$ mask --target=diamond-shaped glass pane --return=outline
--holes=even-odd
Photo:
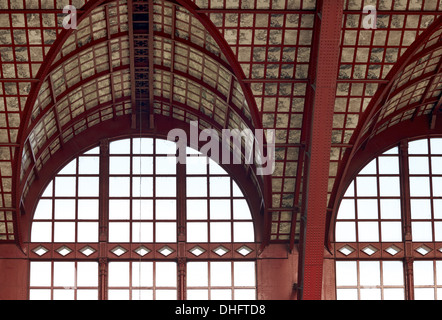
[[[377,251],[378,253],[378,249],[371,245],[370,245],[366,247],[361,250],[366,254],[370,256],[376,253]]]
[[[79,250],[82,254],[86,256],[90,256],[92,254],[96,252],[97,251],[93,248],[89,246],[87,246]]]
[[[152,251],[144,246],[141,246],[134,250],[135,254],[136,253],[140,256],[144,256],[151,252]]]
[[[165,246],[158,250],[159,254],[160,252],[163,256],[167,256],[166,257],[173,253],[174,251],[173,249],[167,246]]]
[[[222,246],[220,246],[216,248],[212,251],[215,253],[219,256],[222,256],[229,252],[230,251],[226,248]]]
[[[339,253],[340,252],[346,256],[347,256],[354,252],[356,250],[351,247],[352,246],[347,245],[339,249]]]
[[[120,246],[118,246],[114,248],[110,251],[114,254],[118,256],[120,256],[126,253],[127,251],[126,249]]]
[[[398,246],[393,245],[391,246],[385,250],[388,253],[393,256],[397,254],[402,250],[397,247]]]
[[[189,250],[193,255],[198,256],[199,256],[205,252],[207,251],[199,246],[196,246],[194,247],[193,248]]]
[[[241,246],[243,247],[238,248],[236,251],[240,254],[244,256],[246,256],[252,252],[253,250],[250,248],[246,246]]]
[[[419,247],[415,250],[423,256],[427,255],[427,254],[432,251],[431,250],[430,248],[424,245],[423,245]]]
[[[61,247],[56,250],[60,255],[65,256],[71,253],[72,251],[69,247],[65,246],[63,246]]]
[[[37,246],[39,247],[34,248],[32,251],[36,254],[40,256],[42,256],[48,252],[49,250],[42,246]]]

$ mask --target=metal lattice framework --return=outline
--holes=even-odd
[[[290,250],[299,249],[303,263],[318,276],[322,267],[315,268],[324,255],[324,240],[343,191],[371,153],[407,136],[440,132],[438,114],[441,107],[441,0],[403,0],[341,1],[337,4],[321,0],[239,1],[221,0],[197,1],[78,0],[0,1],[0,196],[0,241],[21,243],[20,213],[30,214],[24,203],[36,180],[49,179],[40,173],[57,155],[69,153],[64,146],[81,138],[85,134],[128,121],[133,131],[156,131],[168,119],[185,123],[198,119],[200,128],[275,129],[276,167],[273,176],[262,178],[254,176],[249,167],[244,166],[263,200],[263,248],[270,243],[287,243]],[[78,29],[65,30],[62,25],[65,5],[74,5],[78,10]],[[365,29],[365,5],[373,5],[377,10],[376,29]],[[315,275],[300,271],[300,284]],[[319,284],[311,284],[305,291],[320,293]]]

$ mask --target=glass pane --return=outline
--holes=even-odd
[[[256,290],[254,289],[235,289],[234,292],[235,300],[255,300],[256,298]]]
[[[187,157],[186,160],[186,170],[187,174],[191,175],[194,174],[207,174],[207,158],[205,157],[197,157],[193,156],[191,157]]]
[[[187,292],[187,300],[208,300],[209,298],[208,290],[206,289],[188,289]]]
[[[434,276],[433,261],[414,261],[413,266],[414,284],[415,286],[424,285],[434,285]]]
[[[130,195],[130,178],[128,177],[110,177],[109,180],[110,188],[109,192],[109,196],[112,197],[129,197]]]
[[[187,206],[186,211],[187,215],[187,219],[207,219],[207,211],[208,213],[207,204],[207,200],[187,200]]]
[[[353,197],[355,196],[355,192],[354,183],[353,180],[347,189],[345,195],[344,193],[344,198],[347,197]]]
[[[109,219],[112,220],[126,220],[130,219],[130,200],[110,200],[109,203]]]
[[[34,222],[32,223],[31,242],[51,242],[52,240],[52,223],[50,222]]]
[[[380,284],[380,262],[378,261],[361,261],[359,262],[360,274],[360,285],[363,286],[379,286]]]
[[[380,196],[400,196],[400,178],[398,177],[381,177],[379,178],[380,190]]]
[[[133,262],[132,265],[132,286],[135,287],[152,287],[153,285],[153,262]]]
[[[51,286],[51,270],[52,272],[51,262],[43,262],[37,261],[39,262],[32,261],[30,264],[30,286],[33,287],[47,287]]]
[[[438,199],[434,199],[433,201],[434,219],[442,219],[442,200]]]
[[[381,289],[362,289],[360,290],[361,300],[381,300]]]
[[[434,222],[435,239],[435,241],[442,241],[442,222]]]
[[[51,300],[51,290],[49,289],[31,289],[30,292],[30,300],[40,300],[38,301],[47,300]]]
[[[421,140],[420,140],[409,142],[408,147],[408,153],[411,154],[428,154],[428,141],[427,139],[423,139]]]
[[[358,208],[358,219],[377,219],[378,217],[378,204],[376,199],[359,199],[357,200]]]
[[[188,262],[187,265],[187,286],[191,287],[195,287],[208,286],[208,263],[206,262]]]
[[[74,290],[62,289],[55,289],[53,293],[53,296],[54,300],[64,300],[62,301],[70,300],[74,300],[75,298],[75,294]]]
[[[379,157],[379,174],[399,174],[399,161],[398,157]]]
[[[374,159],[363,168],[359,173],[361,175],[375,175],[377,172],[377,168],[376,159]]]
[[[374,177],[357,177],[357,196],[363,197],[364,196],[377,196],[377,179]]]
[[[131,167],[130,164],[130,157],[110,157],[109,160],[110,161],[109,166],[109,173],[112,174],[130,174]]]
[[[234,237],[233,241],[237,243],[240,242],[254,242],[255,239],[254,234],[254,227],[253,222],[235,222],[233,227],[234,233]]]
[[[129,262],[109,262],[108,269],[108,275],[109,273],[108,281],[109,287],[128,287],[129,285],[129,272],[130,265],[129,267]]]
[[[74,197],[76,194],[76,178],[74,177],[56,177],[55,180],[55,196],[58,197]]]
[[[414,242],[427,241],[432,241],[432,227],[431,222],[412,222],[412,239]]]
[[[93,148],[83,154],[90,155],[95,155],[100,154],[100,147],[97,147]]]
[[[165,242],[169,243],[172,242],[176,242],[177,234],[177,230],[176,223],[161,222],[157,222],[159,223],[156,223],[156,242]]]
[[[224,301],[228,300],[232,300],[232,290],[228,289],[212,289],[211,292],[211,300],[224,300]]]
[[[400,219],[401,217],[401,203],[400,199],[381,199],[380,202],[381,219]]]
[[[187,177],[186,182],[186,192],[188,197],[206,197],[207,195],[207,178],[193,177]]]
[[[98,269],[98,263],[96,262],[77,262],[77,286],[84,287],[98,287],[98,276],[99,278]]]
[[[52,197],[53,193],[53,182],[51,181],[48,185],[44,191],[42,195],[42,197]]]
[[[77,291],[77,300],[87,300],[89,301],[94,300],[98,300],[98,290],[88,289],[80,289],[78,290]]]
[[[156,196],[159,197],[175,197],[176,195],[176,178],[174,177],[156,177],[156,186],[155,184],[156,190]]]
[[[442,174],[442,157],[433,157],[431,158],[432,174]]]
[[[78,237],[77,241],[79,242],[86,243],[91,243],[98,242],[98,235],[99,229],[98,222],[79,222],[78,225]]]
[[[433,196],[436,197],[441,197],[442,195],[442,177],[434,177],[432,178]]]
[[[336,285],[339,286],[356,286],[358,282],[357,281],[357,263],[354,261],[336,261]]]
[[[75,200],[55,200],[55,210],[54,218],[57,219],[75,219],[75,213],[76,205]]]
[[[156,174],[176,175],[177,159],[176,157],[157,157],[156,160]]]
[[[132,300],[153,300],[153,290],[132,290]]]
[[[156,300],[177,300],[177,291],[175,290],[156,290]]]
[[[382,237],[381,241],[384,242],[391,242],[402,241],[402,226],[401,222],[381,222],[381,237]]]
[[[210,200],[210,219],[215,220],[227,220],[231,219],[231,204],[230,200]]]
[[[343,199],[341,202],[338,213],[337,219],[355,219],[355,201],[352,199]]]
[[[75,242],[75,222],[55,222],[54,225],[54,242]]]
[[[172,262],[157,262],[156,265],[156,275],[155,273],[156,285],[158,287],[176,287],[177,283],[177,267],[176,263]],[[158,296],[158,291],[157,293],[157,298]],[[175,298],[176,300],[176,295]]]
[[[54,286],[61,287],[59,286],[66,287],[73,287],[75,284],[75,272],[76,274],[75,266],[75,262],[54,262]]]
[[[415,288],[414,292],[415,296],[415,300],[434,300],[435,298],[435,289],[431,288]]]
[[[235,287],[242,286],[255,286],[255,262],[234,262],[234,285]],[[237,298],[235,295],[235,299]]]
[[[145,222],[137,223],[139,222],[135,222],[133,223],[132,224],[132,242],[153,242],[153,223],[151,222]]]
[[[130,154],[131,140],[129,139],[123,139],[125,140],[121,140],[115,141],[110,143],[110,154]]]
[[[211,222],[210,225],[210,242],[231,242],[231,223],[229,222]]]
[[[132,193],[134,197],[152,197],[153,195],[153,177],[133,177],[132,180],[133,180],[132,189]]]
[[[337,289],[337,300],[358,300],[358,290],[356,289]]]
[[[58,175],[75,175],[76,173],[76,168],[77,160],[75,159],[73,160],[65,166],[64,166],[62,170],[59,171]]]
[[[409,173],[412,174],[429,174],[429,161],[428,157],[409,157]]]
[[[118,289],[120,290],[108,290],[108,300],[129,300],[130,298],[130,294],[129,290],[124,290]]]
[[[99,178],[97,177],[79,177],[79,187],[78,194],[79,196],[92,197],[98,197],[99,195]]]
[[[187,225],[187,242],[193,242],[195,243],[200,242],[208,242],[208,224],[205,222],[188,222]]]
[[[158,139],[156,139],[156,153],[159,154],[176,154],[177,146],[178,145],[174,142],[166,140]]]
[[[153,154],[153,147],[154,139],[150,138],[134,138],[133,141],[133,153],[136,154]]]
[[[176,200],[156,200],[156,219],[161,220],[176,220],[177,216]]]
[[[35,219],[51,219],[52,217],[52,200],[47,200],[41,199],[43,200],[40,200],[35,211],[34,218]]]
[[[251,220],[252,218],[251,214],[250,209],[246,200],[244,199],[241,199],[237,200],[233,200],[233,219],[240,220],[244,219],[245,220]]]
[[[431,153],[434,154],[442,154],[442,139],[440,138],[431,138],[430,141]]]
[[[92,174],[97,175],[100,173],[99,166],[100,162],[99,157],[79,157],[79,174]]]
[[[213,197],[229,197],[231,193],[230,190],[230,178],[228,177],[210,177],[210,196]]]
[[[132,219],[137,220],[137,219],[152,220],[153,218],[153,200],[138,199],[132,201]]]
[[[400,288],[384,288],[384,300],[405,300],[405,293],[404,289]]]
[[[355,242],[356,240],[356,230],[355,223],[353,222],[337,222],[336,225],[335,233],[336,241],[339,242]]]
[[[116,222],[110,222],[109,225],[109,241],[112,242],[129,242],[130,240],[130,224],[128,223]]]
[[[97,220],[99,217],[99,201],[97,200],[78,200],[78,219],[84,219]]]
[[[358,222],[358,241],[361,242],[378,242],[379,240],[379,227],[378,222]]]
[[[135,174],[153,174],[153,157],[134,157],[133,160],[133,164],[132,173]]]
[[[218,163],[213,160],[209,158],[209,170],[210,174],[217,175],[226,175],[228,174]]]
[[[427,177],[410,177],[410,194],[412,197],[416,196],[416,197],[420,196],[424,196],[429,197],[430,195],[430,189],[429,178]]]
[[[218,286],[219,287],[228,287],[232,285],[232,267],[231,262],[211,262],[210,265],[210,278],[211,286],[214,287]]]
[[[383,264],[383,284],[387,286],[403,286],[404,284],[404,280],[403,263],[400,261],[384,261]]]
[[[411,215],[412,219],[431,219],[432,215],[431,214],[431,200],[429,199],[412,199],[411,201],[410,199],[411,205]]]

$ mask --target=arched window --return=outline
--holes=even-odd
[[[233,178],[220,166],[209,158],[188,147],[186,164],[176,163],[176,143],[156,138],[130,138],[114,141],[106,141],[73,160],[57,173],[39,199],[32,224],[30,251],[30,299],[235,299],[256,299],[255,263],[256,251],[254,224],[247,199]]]
[[[427,138],[403,142],[375,158],[363,168],[349,186],[341,201],[336,221],[335,229],[336,285],[338,299],[432,299],[442,299],[442,142],[442,138]]]

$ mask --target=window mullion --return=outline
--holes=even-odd
[[[404,252],[405,256],[404,260],[405,290],[406,299],[410,300],[414,300],[413,266],[412,238],[411,221],[411,210],[410,191],[409,168],[408,140],[403,140],[400,144],[400,158],[399,156],[400,166],[401,192],[402,220],[403,226],[403,232]]]
[[[108,263],[107,254],[108,232],[108,223],[109,201],[109,141],[106,139],[100,142],[100,170],[99,211],[99,273],[99,300],[107,300],[108,296]]]

